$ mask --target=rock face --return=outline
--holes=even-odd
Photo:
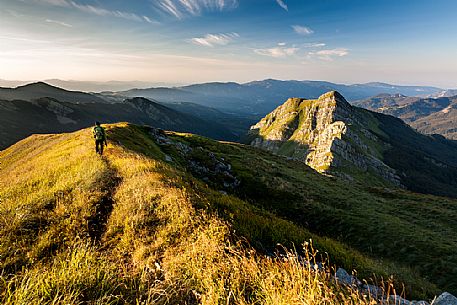
[[[281,106],[268,115],[257,124],[251,127],[251,134],[255,134],[258,130],[258,136],[252,141],[252,145],[270,150],[277,153],[284,154],[288,153],[293,157],[301,159],[318,171],[325,171],[330,167],[334,159],[331,150],[335,139],[341,139],[341,136],[347,132],[347,125],[339,119],[349,116],[350,105],[346,101],[340,102],[337,108],[337,92],[331,92],[320,97],[318,101],[313,101],[296,98],[290,98]],[[290,146],[291,150],[287,151]]]
[[[347,102],[338,92],[332,91],[321,96],[316,100],[309,100],[298,98],[291,98],[268,115],[250,129],[249,136],[251,145],[303,161],[318,172],[327,172],[338,167],[343,168],[355,167],[362,171],[371,170],[383,178],[399,186],[400,180],[395,171],[384,163],[380,158],[378,148],[385,144],[375,134],[370,131],[371,119],[366,113],[360,113]]]

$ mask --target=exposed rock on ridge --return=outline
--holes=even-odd
[[[342,95],[335,91],[331,91],[321,96],[316,100],[309,100],[298,98],[291,98],[268,115],[250,129],[250,144],[276,153],[304,161],[307,165],[320,172],[326,172],[338,167],[355,167],[363,171],[372,170],[383,178],[399,186],[400,180],[394,170],[385,164],[378,158],[380,154],[375,147],[383,144],[377,136],[369,130],[369,118],[359,113],[346,101]]]

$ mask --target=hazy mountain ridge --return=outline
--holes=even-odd
[[[437,133],[445,136],[450,139],[457,140],[457,103],[455,100],[450,105],[440,111],[431,114],[425,117],[417,119],[417,120],[411,123],[411,126],[424,133],[428,134],[432,134]]]
[[[145,96],[149,99],[167,107],[209,122],[209,126],[217,126],[216,129],[221,130],[217,138],[228,140],[239,140],[249,127],[264,115],[278,106],[280,102],[291,96],[300,96],[298,92],[307,92],[311,94],[305,96],[318,96],[323,92],[337,88],[350,91],[352,95],[357,96],[383,90],[398,90],[403,87],[405,93],[418,92],[441,92],[439,88],[429,87],[406,86],[402,87],[379,83],[371,83],[359,85],[339,85],[328,82],[314,81],[280,81],[271,79],[242,84],[234,83],[223,83],[219,82],[168,88],[133,89],[121,92],[88,93],[61,89],[41,82],[15,88],[0,88],[0,95],[5,100],[24,100],[31,101],[35,99],[48,97],[53,98],[58,102],[67,102],[77,104],[91,104],[95,103],[102,108],[109,108],[116,112],[121,111],[119,105],[109,106],[102,106],[102,104],[121,104],[130,97]],[[449,121],[449,124],[441,124],[439,129],[435,129],[427,120],[421,120],[418,125],[426,132],[445,132],[451,134],[455,128],[451,126],[446,132],[446,126],[452,123],[453,118],[445,119],[453,114],[452,110],[444,118],[434,119],[434,122]],[[401,107],[416,99],[402,94],[397,96],[393,94],[393,101],[386,106],[398,103]],[[96,109],[94,104],[86,107],[97,114],[103,114],[112,123],[110,114]],[[64,125],[76,121],[73,119],[67,119],[63,116],[56,115],[57,120]],[[206,135],[215,135],[207,130],[193,129],[191,131]],[[132,119],[128,109],[124,116],[114,115],[117,118],[125,118]],[[141,118],[132,121],[138,123],[146,120]],[[36,128],[36,132],[43,132],[44,128]],[[68,129],[51,129],[55,131],[65,131]],[[374,107],[378,102],[373,101],[370,107]],[[86,116],[96,117],[86,112]],[[222,132],[221,128],[230,131]]]
[[[439,97],[452,97],[457,96],[457,90],[455,89],[448,89],[431,96],[432,97],[438,98]]]
[[[79,104],[88,103],[106,103],[106,100],[103,99],[92,94],[78,91],[71,91],[56,87],[43,82],[37,82],[14,88],[0,88],[0,99],[5,100],[20,100],[31,101],[38,98],[47,97],[55,99],[63,102]]]
[[[3,123],[0,127],[0,132],[3,136],[0,140],[0,148],[4,148],[21,139],[33,133],[47,133],[72,131],[92,125],[95,121],[110,122],[128,121],[140,124],[147,124],[171,130],[191,132],[223,140],[238,140],[256,119],[249,116],[234,116],[215,109],[192,103],[159,103],[154,100],[138,98],[130,98],[118,95],[99,94],[65,90],[42,82],[38,82],[15,88],[0,88],[0,106],[3,110],[0,114]]]
[[[457,96],[447,97],[445,96],[433,98],[408,97],[397,95],[390,95],[380,95],[363,100],[355,102],[354,105],[378,112],[395,116],[400,118],[422,133],[429,134],[440,134],[452,139],[457,140]]]
[[[170,88],[158,88],[140,89],[118,92],[116,94],[128,96],[143,96],[149,98],[153,98],[161,102],[191,102],[220,109],[241,113],[264,115],[271,111],[279,105],[277,101],[283,101],[292,96],[307,96],[310,98],[317,98],[326,92],[334,90],[338,91],[352,101],[370,97],[382,93],[401,93],[405,95],[434,95],[444,90],[436,87],[406,86],[397,86],[379,83],[373,83],[349,85],[344,85],[321,81],[285,81],[270,79],[261,81],[257,81],[241,84],[232,82],[226,83],[217,82]]]
[[[118,81],[114,80],[110,81],[83,81],[73,80],[51,79],[46,79],[41,81],[43,82],[67,90],[89,92],[108,92],[128,90],[132,88],[146,88],[164,86],[178,86],[181,84],[173,83],[156,82],[136,81]],[[38,82],[35,80],[8,80],[0,79],[0,87],[16,87]]]
[[[0,119],[2,123],[0,127],[0,148],[2,149],[25,137],[35,133],[49,133],[73,131],[93,125],[96,120],[108,123],[126,121],[179,131],[192,132],[220,139],[233,140],[239,137],[231,131],[217,123],[204,120],[172,109],[165,106],[143,98],[136,98],[128,99],[120,103],[92,103],[88,102],[83,104],[64,102],[51,98],[40,98],[29,101],[15,100],[11,101],[0,100]]]
[[[370,180],[369,176],[377,176],[396,185],[402,184],[413,191],[457,197],[457,143],[443,138],[423,135],[415,131],[400,120],[393,117],[372,112],[352,106],[338,92],[330,92],[316,100],[290,99],[251,128],[249,142],[253,145],[283,155],[304,161],[315,170],[322,172],[333,172],[351,179]]]

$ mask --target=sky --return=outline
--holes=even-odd
[[[244,82],[269,78],[305,80],[323,80],[347,84],[377,81],[409,85],[432,85],[444,88],[457,88],[457,1],[449,0],[185,0],[0,0],[0,79],[19,80],[38,80],[55,79],[89,81],[139,81],[184,84],[214,81],[229,81]]]

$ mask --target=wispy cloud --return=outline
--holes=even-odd
[[[294,55],[299,49],[295,47],[287,47],[279,46],[279,47],[260,49],[256,49],[253,51],[257,54],[276,58],[282,58]]]
[[[0,41],[3,40],[17,41],[30,43],[41,44],[47,44],[51,42],[52,41],[46,40],[33,39],[26,37],[20,37],[16,35],[14,36],[6,36],[0,35]]]
[[[149,23],[153,23],[153,20],[146,16],[142,16],[142,17],[145,21]]]
[[[50,19],[49,19],[44,20],[48,23],[51,23],[60,25],[65,27],[69,27],[69,28],[73,27],[72,25],[64,22]]]
[[[324,47],[327,45],[324,43],[305,43],[303,46],[303,47],[308,48],[319,48]]]
[[[16,18],[25,17],[25,15],[19,13],[13,10],[6,10],[6,12],[10,14],[12,16]]]
[[[181,19],[187,16],[197,16],[201,15],[205,11],[221,11],[230,10],[238,7],[238,0],[150,0],[153,6],[157,9],[167,14],[175,17]]]
[[[230,33],[226,34],[208,34],[203,37],[199,37],[190,39],[189,42],[190,42],[196,45],[204,46],[209,47],[213,47],[217,45],[226,45],[230,43],[235,39],[239,37],[239,34],[235,33]]]
[[[148,17],[129,12],[116,10],[110,10],[97,6],[86,4],[81,4],[75,1],[71,0],[33,0],[36,2],[42,3],[50,5],[63,7],[74,8],[86,13],[93,14],[100,16],[105,16],[112,17],[121,18],[133,21],[153,23],[153,21]]]
[[[334,49],[328,49],[322,50],[315,52],[310,52],[309,55],[312,56],[317,56],[319,59],[327,61],[333,61],[335,57],[343,57],[349,55],[349,50],[345,48],[338,48]]]
[[[288,11],[288,7],[286,3],[282,0],[276,0],[277,4],[282,8],[287,11]]]
[[[261,48],[253,50],[256,54],[276,58],[284,58],[291,57],[297,59],[302,59],[306,58],[307,60],[316,59],[326,61],[332,61],[339,57],[343,57],[349,55],[349,49],[344,48],[324,49],[320,49],[327,45],[324,43],[307,43],[300,45],[295,45],[289,46],[284,42],[279,42],[276,47],[266,48]],[[311,49],[316,49],[312,51],[305,51]]]
[[[308,27],[304,26],[297,25],[293,25],[292,27],[295,32],[300,35],[310,35],[314,33],[314,31]]]
[[[52,5],[57,6],[69,6],[68,1],[66,0],[35,0],[35,2],[38,2]],[[22,0],[20,1],[27,2],[23,0]]]

